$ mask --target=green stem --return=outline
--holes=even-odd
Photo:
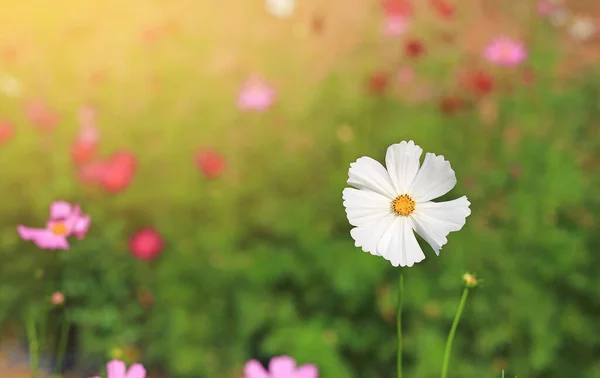
[[[70,326],[70,317],[66,309],[64,312],[64,319],[62,323],[61,331],[59,341],[57,352],[55,365],[54,370],[54,375],[58,375],[62,374],[62,369],[64,357],[65,357],[68,338]]]
[[[465,288],[462,295],[461,300],[456,313],[447,341],[445,349],[443,365],[442,369],[441,378],[446,378],[447,376],[450,357],[452,345],[453,341],[460,318],[464,309],[465,304],[468,296],[469,289]]]
[[[36,333],[35,314],[33,308],[29,308],[26,324],[26,329],[29,347],[30,366],[31,378],[38,378],[39,360],[39,345]]]
[[[402,314],[403,292],[403,274],[401,271],[399,278],[398,296],[397,307],[397,331],[398,343],[397,348],[398,346],[397,355],[397,378],[402,378],[402,335],[401,326]]]

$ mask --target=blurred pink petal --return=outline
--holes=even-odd
[[[50,219],[53,220],[62,219],[66,219],[72,212],[72,208],[71,204],[65,201],[54,201],[50,206]]]
[[[269,375],[260,362],[256,360],[251,360],[246,363],[244,370],[244,378],[269,378]]]
[[[276,91],[262,79],[258,77],[250,77],[243,85],[238,97],[238,107],[243,110],[264,111],[270,108],[276,102]]]
[[[384,21],[384,25],[383,30],[384,34],[390,36],[394,37],[403,35],[407,31],[408,27],[408,21],[406,17],[402,16],[387,16]]]
[[[140,364],[135,364],[131,365],[125,377],[126,378],[146,378],[146,371],[144,367]]]
[[[318,370],[316,366],[311,364],[307,364],[299,367],[296,371],[294,378],[318,378]]]
[[[91,106],[88,105],[83,107],[79,110],[77,118],[80,125],[81,126],[94,126],[96,122],[96,116],[97,114],[96,109]]]
[[[59,121],[59,115],[47,107],[46,103],[40,100],[33,100],[26,104],[25,112],[30,121],[40,128],[44,130],[51,130],[55,128]]]
[[[288,356],[279,356],[271,359],[269,365],[269,372],[273,378],[289,378],[294,377],[296,363],[294,359]]]
[[[127,378],[126,375],[126,365],[123,361],[117,360],[111,360],[107,365],[107,371],[108,377],[106,378]]]
[[[83,182],[93,184],[97,184],[101,183],[106,172],[108,168],[108,164],[104,162],[94,162],[82,166],[78,171],[79,177]]]
[[[48,229],[30,228],[20,225],[17,228],[19,235],[24,239],[22,240],[33,241],[40,249],[61,249],[66,250],[70,248],[65,235],[57,235],[52,231]]]
[[[398,82],[402,84],[407,84],[413,81],[415,74],[414,75],[414,70],[410,67],[402,67],[397,71],[396,76]]]
[[[527,57],[527,51],[523,43],[504,36],[499,36],[490,42],[485,48],[483,54],[485,59],[494,64],[501,66],[516,66],[522,63]]]
[[[81,239],[86,235],[89,229],[91,222],[91,217],[89,216],[80,216],[82,217],[78,217],[78,218],[74,224],[72,229],[72,233],[76,238]]]

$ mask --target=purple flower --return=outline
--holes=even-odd
[[[133,364],[127,371],[126,365],[123,361],[117,360],[111,360],[107,365],[107,378],[146,378],[146,371],[142,364]],[[95,377],[89,377],[92,378],[101,378],[97,376]]]
[[[238,97],[238,107],[243,110],[260,111],[264,111],[270,108],[276,102],[276,91],[268,84],[263,79],[256,76],[252,76],[244,83]]]

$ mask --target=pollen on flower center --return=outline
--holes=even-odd
[[[397,215],[402,216],[408,216],[414,212],[416,203],[409,195],[404,194],[397,197],[393,200],[391,205],[392,209]]]
[[[56,223],[54,223],[50,228],[51,232],[56,235],[58,236],[62,236],[67,235],[68,231],[66,226],[64,223],[60,222]]]

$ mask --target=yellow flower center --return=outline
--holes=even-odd
[[[67,228],[65,224],[61,222],[57,222],[59,223],[54,223],[50,228],[51,232],[56,235],[59,236],[63,236],[68,234],[68,232]]]
[[[402,216],[408,216],[414,212],[416,203],[408,194],[404,194],[395,198],[392,202],[392,209],[397,215]]]

